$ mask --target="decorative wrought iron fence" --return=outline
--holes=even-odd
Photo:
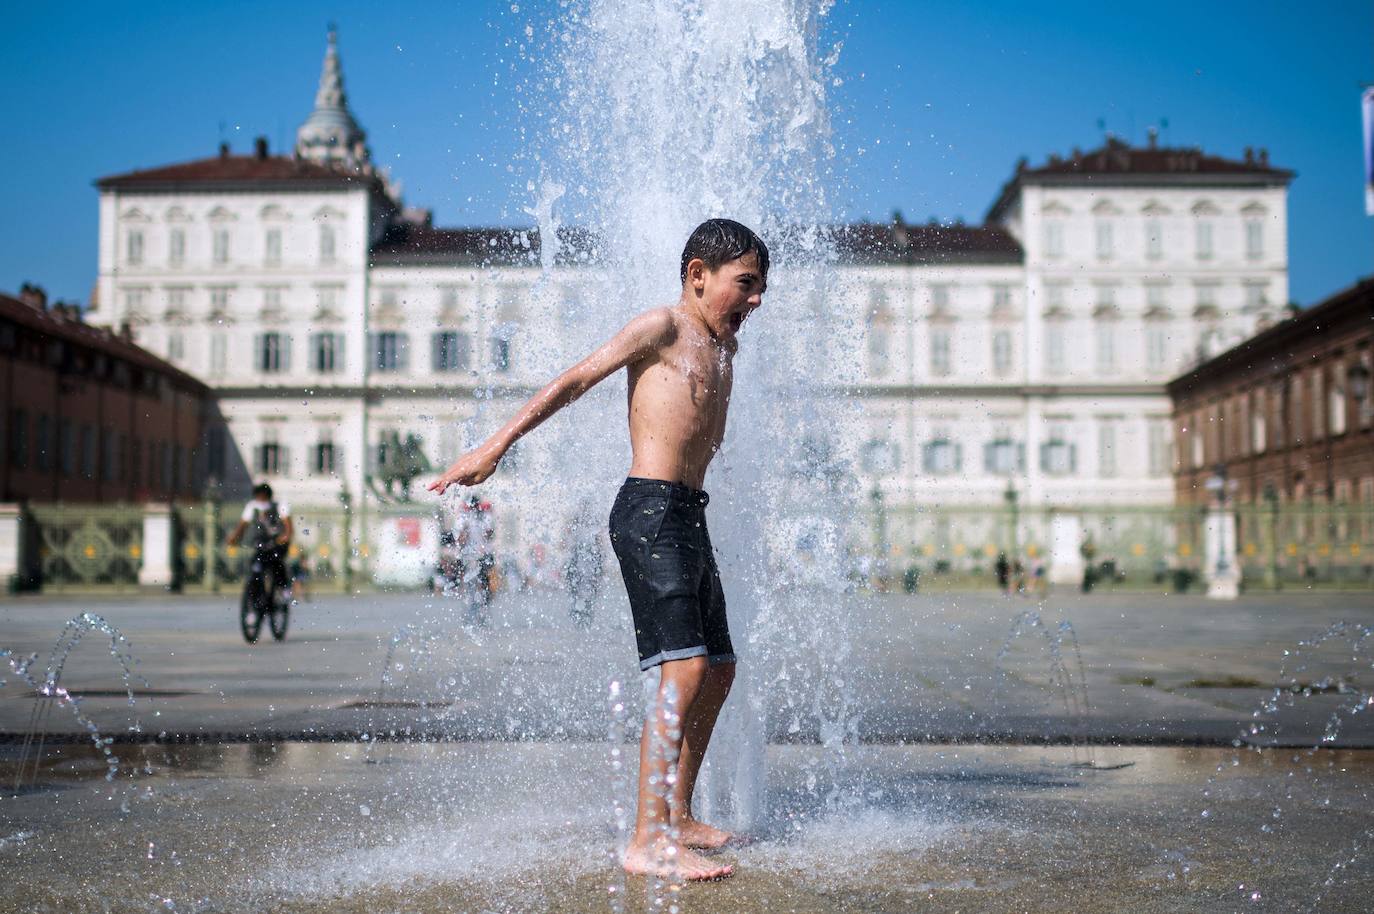
[[[132,589],[137,587],[143,547],[143,511],[141,506],[122,504],[93,506],[57,503],[29,506],[23,520],[31,532],[23,558],[26,572],[23,576],[28,582],[52,590],[77,588]]]
[[[241,585],[250,550],[243,546],[228,546],[225,541],[239,521],[241,504],[201,503],[176,507],[178,578],[181,589],[208,591],[233,590]],[[352,511],[340,505],[316,506],[292,506],[293,540],[286,559],[289,568],[308,571],[310,586],[327,591],[344,590],[358,567],[357,559],[349,555],[358,549],[350,534]]]
[[[1095,570],[1098,586],[1184,588],[1205,579],[1205,507],[966,507],[886,507],[879,502],[854,511],[850,536],[856,559],[866,565],[862,576],[898,583],[905,579],[991,587],[999,554],[1031,573],[1036,565],[1049,565],[1051,531],[1056,515],[1072,515],[1081,533],[1080,557]],[[1235,505],[1237,556],[1245,589],[1318,588],[1374,589],[1374,505],[1282,505],[1267,503]],[[137,588],[143,560],[144,505],[30,505],[24,512],[23,582],[50,590]],[[388,518],[429,516],[429,510],[415,504],[373,508],[365,518],[346,504],[294,507],[295,536],[289,562],[309,569],[311,584],[322,590],[344,590],[369,581],[377,533]],[[246,549],[224,545],[238,518],[238,505],[203,502],[176,506],[172,513],[174,588],[203,591],[234,590],[240,585]]]
[[[870,547],[881,542],[883,571],[895,577],[914,569],[922,578],[946,576],[951,583],[990,584],[999,554],[1029,566],[1050,561],[1050,532],[1055,514],[1075,516],[1081,528],[1082,558],[1096,570],[1098,585],[1178,589],[1206,578],[1204,539],[1206,507],[1119,507],[1087,506],[1081,508],[883,507],[869,510],[870,529],[857,534]],[[1273,505],[1262,503],[1235,506],[1238,560],[1246,589],[1273,589],[1297,586],[1374,589],[1374,505]]]

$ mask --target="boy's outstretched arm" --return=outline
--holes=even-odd
[[[549,383],[525,404],[516,415],[479,447],[463,455],[429,486],[429,490],[441,494],[451,485],[475,486],[493,475],[500,460],[513,443],[614,372],[641,359],[665,345],[675,329],[670,309],[658,308],[637,316],[612,338],[591,354]]]

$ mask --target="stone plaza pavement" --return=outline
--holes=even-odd
[[[868,743],[931,742],[1092,743],[1230,745],[1252,722],[1255,712],[1280,684],[1312,684],[1316,694],[1286,696],[1248,741],[1307,746],[1321,742],[1335,713],[1340,725],[1328,745],[1374,747],[1374,714],[1349,714],[1349,704],[1374,684],[1373,641],[1338,637],[1286,660],[1284,654],[1338,622],[1374,626],[1374,594],[1285,592],[1220,602],[1189,595],[1057,593],[1042,603],[992,594],[835,596],[848,633],[820,630],[818,651],[847,650],[837,670],[808,669],[806,650],[793,650],[785,664],[768,664],[768,683],[754,683],[769,708],[770,742],[805,743],[821,739],[821,724],[808,712],[821,679],[829,701],[847,698],[853,737]],[[83,612],[97,613],[124,634],[136,659],[135,704],[130,707],[106,637],[92,631],[73,652],[60,677],[101,731],[118,739],[185,741],[299,740],[433,737],[462,740],[581,740],[605,737],[607,683],[638,679],[626,609],[611,601],[585,629],[573,624],[561,593],[497,596],[485,627],[464,626],[464,601],[421,594],[320,595],[296,609],[287,641],[246,644],[237,629],[236,595],[23,596],[0,601],[0,646],[20,656],[38,653],[33,669],[40,677],[64,622]],[[14,675],[0,691],[0,742],[20,740],[31,727],[36,698]],[[1055,650],[1072,681],[1079,675],[1068,632],[1051,639],[1068,620],[1081,648],[1086,709],[1078,688],[1064,689]],[[58,738],[83,732],[72,713],[51,707],[43,729]],[[1029,625],[1003,650],[1018,614],[1038,610],[1043,626]],[[757,647],[736,631],[743,675]],[[798,619],[793,640],[819,634]],[[391,673],[383,689],[382,673],[394,637]]]

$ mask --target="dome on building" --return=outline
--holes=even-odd
[[[343,79],[337,44],[337,31],[331,25],[314,109],[297,131],[296,154],[303,158],[326,164],[338,163],[349,168],[365,171],[371,171],[370,153],[366,145],[366,135],[349,110],[343,84]]]

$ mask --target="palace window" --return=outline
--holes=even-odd
[[[1267,448],[1267,411],[1268,407],[1262,389],[1252,392],[1250,404],[1250,454],[1263,454]]]
[[[90,423],[81,424],[79,436],[80,473],[83,479],[94,480],[96,475],[96,466],[97,456],[96,451],[97,441],[95,428]]]
[[[283,297],[284,287],[278,286],[265,286],[262,290],[263,295],[262,312],[270,314],[279,314],[283,309]]]
[[[10,421],[10,460],[12,465],[17,468],[24,468],[28,465],[29,451],[29,439],[28,416],[27,411],[21,408],[16,408],[11,410]]]
[[[1004,312],[1010,310],[1012,303],[1012,289],[1010,285],[1004,284],[993,284],[993,294],[992,309],[997,312]]]
[[[319,229],[319,259],[322,264],[333,264],[336,257],[336,237],[334,228],[329,225],[321,225]]]
[[[950,329],[943,327],[934,327],[930,329],[929,346],[930,371],[933,376],[940,377],[948,376],[952,369],[952,345]]]
[[[227,334],[221,331],[211,333],[210,342],[210,356],[209,371],[211,376],[217,378],[221,377],[226,373],[227,363]]]
[[[408,334],[392,331],[384,331],[372,334],[372,369],[378,372],[396,372],[405,370],[408,365]]]
[[[260,443],[256,450],[256,469],[259,474],[274,475],[281,475],[287,473],[288,461],[288,455],[284,446],[274,441]]]
[[[1264,255],[1264,228],[1262,220],[1258,218],[1247,218],[1245,222],[1245,234],[1246,254],[1247,260],[1261,260]]]
[[[228,264],[230,253],[230,237],[229,230],[225,228],[218,228],[213,231],[212,242],[212,259],[215,264],[219,265]]]
[[[318,442],[314,448],[314,457],[312,469],[315,475],[335,475],[338,461],[338,450],[334,442],[325,440]]]
[[[209,288],[210,309],[209,319],[221,322],[227,318],[230,306],[231,287],[223,286],[214,286]]]
[[[898,450],[895,444],[889,441],[875,438],[867,441],[861,452],[861,464],[865,472],[871,476],[885,476],[896,472],[900,465]]]
[[[185,230],[181,228],[173,228],[169,231],[168,242],[168,261],[171,266],[182,266],[185,258]]]
[[[1063,321],[1055,319],[1047,321],[1044,325],[1045,343],[1045,369],[1047,376],[1060,376],[1064,374],[1066,369],[1066,337],[1067,329]]]
[[[1064,229],[1063,220],[1056,218],[1050,218],[1044,222],[1044,238],[1045,256],[1050,259],[1059,258],[1064,255]]]
[[[961,446],[942,435],[927,442],[923,447],[923,469],[927,474],[941,476],[956,473],[960,470],[962,459]]]
[[[312,340],[313,370],[321,374],[330,374],[342,371],[344,367],[344,338],[342,334],[330,332],[316,333]]]
[[[511,364],[511,342],[509,338],[502,336],[495,336],[490,339],[491,349],[491,363],[493,370],[502,373],[509,372]]]
[[[1169,346],[1169,329],[1167,325],[1159,321],[1148,321],[1145,333],[1147,370],[1152,374],[1157,374],[1164,371],[1168,367],[1170,359]]]
[[[1040,462],[1042,473],[1053,476],[1066,476],[1076,471],[1076,446],[1068,441],[1065,429],[1060,425],[1050,424],[1048,438],[1040,446]]]
[[[51,469],[52,461],[51,423],[49,415],[45,413],[39,415],[35,421],[34,448],[35,463],[38,470],[47,471]]]
[[[126,262],[130,265],[139,265],[143,264],[144,244],[144,236],[142,230],[133,229],[128,231],[126,238]]]
[[[257,340],[257,369],[263,373],[282,373],[289,371],[290,359],[290,336],[276,331],[270,331],[259,334]]]
[[[947,284],[933,284],[930,286],[931,300],[931,307],[933,312],[940,313],[946,312],[949,308],[951,299],[950,288]]]
[[[1096,360],[1096,369],[1098,374],[1107,375],[1114,373],[1117,365],[1116,351],[1117,335],[1117,322],[1109,318],[1098,320],[1095,324]]]
[[[1112,258],[1114,251],[1114,234],[1112,221],[1105,218],[1098,218],[1095,224],[1095,248],[1097,258],[1104,260]]]
[[[266,265],[275,266],[281,264],[282,250],[282,233],[280,228],[267,229],[264,237],[265,243],[264,260]]]
[[[1145,223],[1146,258],[1150,260],[1157,260],[1163,258],[1163,231],[1161,219],[1156,218],[1148,218]]]
[[[1117,419],[1100,419],[1098,427],[1098,476],[1105,478],[1115,477],[1118,473],[1117,448]]]
[[[1162,477],[1170,475],[1171,467],[1169,426],[1167,419],[1150,419],[1148,429],[1148,448],[1149,474],[1153,477]]]
[[[1327,422],[1329,434],[1333,436],[1343,435],[1347,429],[1345,374],[1343,366],[1333,365],[1332,380],[1327,394],[1328,406],[1328,418]]]
[[[147,316],[144,310],[147,300],[147,290],[138,288],[130,288],[124,292],[126,316],[131,319],[141,319]]]
[[[471,338],[468,333],[460,331],[440,331],[432,335],[432,363],[433,371],[442,373],[469,370],[471,366]]]
[[[1196,256],[1198,260],[1210,260],[1213,256],[1213,223],[1208,219],[1199,219],[1195,226]]]
[[[1010,475],[1024,469],[1024,445],[1006,437],[1000,437],[984,445],[984,468],[987,473],[998,475]]]
[[[101,430],[100,456],[101,472],[101,480],[107,482],[113,482],[118,476],[118,454],[115,431],[108,426]]]
[[[57,439],[58,465],[61,475],[69,478],[75,474],[75,444],[72,423],[70,419],[63,418],[58,420]]]
[[[183,317],[186,313],[186,304],[188,289],[184,287],[170,287],[166,289],[167,303],[166,311],[169,316]]]
[[[1012,335],[1009,329],[996,329],[992,335],[992,356],[994,372],[999,376],[1004,376],[1010,373],[1012,369]]]

